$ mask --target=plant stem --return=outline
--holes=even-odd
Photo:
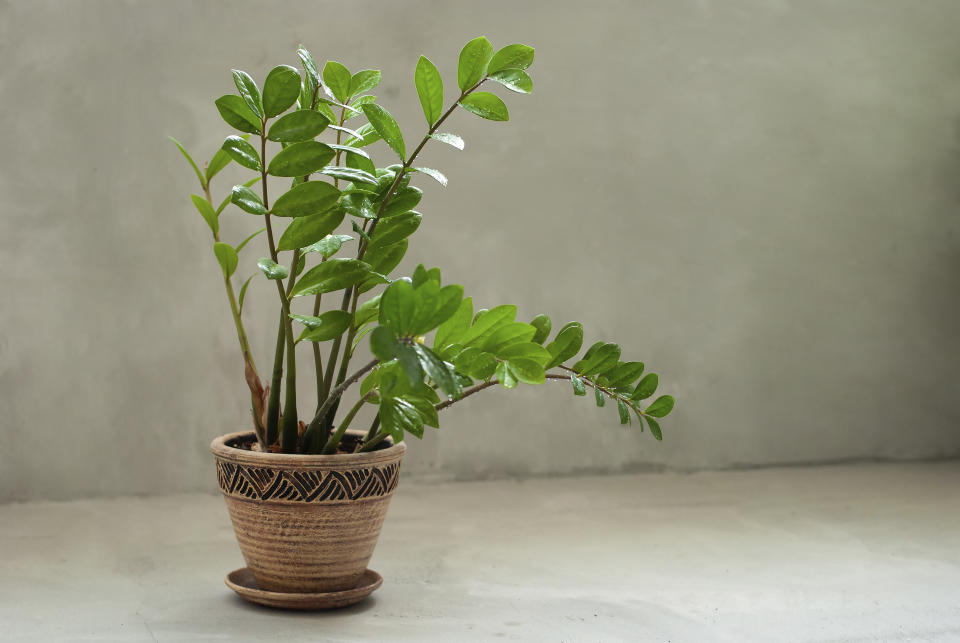
[[[366,402],[376,391],[371,389],[366,395],[362,396],[350,410],[341,422],[336,431],[331,435],[323,449],[322,454],[335,454],[339,444],[352,421],[356,415]]]
[[[327,412],[340,397],[347,388],[376,366],[380,360],[374,359],[352,375],[344,380],[340,385],[333,389],[308,426],[303,436],[303,443],[308,446],[318,443],[319,432]],[[306,452],[313,452],[308,451],[301,447],[301,451]]]
[[[444,409],[459,401],[476,393],[499,383],[499,380],[489,380],[463,391],[462,395],[458,398],[445,401],[435,405],[435,409],[439,411]]]
[[[368,431],[363,441],[367,441],[373,438],[376,434],[380,425],[380,417],[379,412],[374,418]]]
[[[374,438],[367,440],[358,448],[356,452],[366,452],[371,450],[375,447],[381,442],[385,440],[390,435],[386,432],[379,432]]]

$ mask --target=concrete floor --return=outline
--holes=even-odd
[[[224,574],[242,564],[222,499],[207,494],[0,506],[0,641],[194,641],[198,640],[423,641],[960,641],[960,463],[838,466],[681,475],[667,474],[438,484],[404,479],[395,497],[372,566],[385,576],[385,585],[363,604],[331,613],[288,613],[245,604],[222,584]]]

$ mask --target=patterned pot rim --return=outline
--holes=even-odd
[[[253,431],[242,431],[219,436],[210,443],[210,450],[218,460],[234,463],[244,466],[291,470],[318,469],[322,470],[329,469],[338,470],[362,468],[401,460],[406,450],[406,446],[404,442],[370,452],[345,454],[325,455],[293,454],[264,452],[238,448],[233,444],[256,441]],[[348,431],[348,436],[362,437],[364,433]]]

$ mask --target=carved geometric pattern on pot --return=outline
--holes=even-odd
[[[399,480],[399,462],[380,467],[373,467],[342,471],[313,471],[309,470],[283,471],[265,468],[243,466],[228,462],[216,461],[216,468],[218,485],[225,494],[263,501],[271,500],[314,503],[333,502],[383,496],[388,494],[396,488]]]

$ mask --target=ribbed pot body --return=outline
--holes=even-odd
[[[259,587],[265,590],[283,592],[326,592],[352,589],[360,581],[374,550],[393,492],[397,485],[401,460],[406,448],[403,443],[367,453],[331,455],[327,456],[267,453],[241,448],[255,441],[251,431],[218,436],[210,445],[215,458],[218,484],[223,492],[242,554]]]

